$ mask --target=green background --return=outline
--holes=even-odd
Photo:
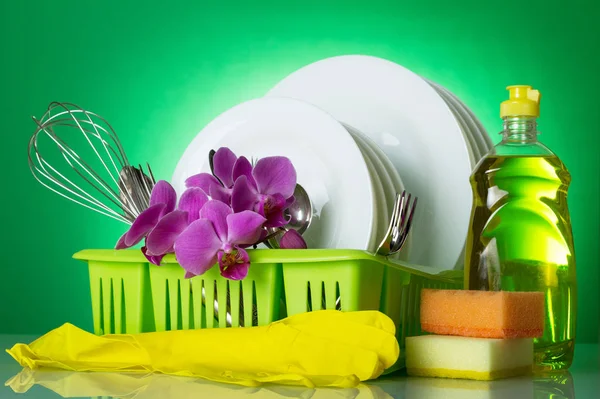
[[[598,92],[600,80],[598,9],[592,2],[510,1],[497,2],[435,1],[294,2],[238,1],[190,2],[170,1],[4,1],[0,7],[2,118],[2,259],[0,275],[0,333],[42,333],[67,321],[91,330],[91,319],[88,277],[85,265],[70,258],[79,249],[112,247],[126,226],[74,205],[46,190],[32,178],[26,162],[26,144],[35,127],[30,116],[41,116],[50,101],[70,101],[104,116],[118,132],[130,158],[136,162],[151,161],[156,177],[168,179],[187,144],[211,119],[235,104],[260,96],[287,74],[315,60],[342,54],[366,54],[387,58],[451,89],[476,113],[496,143],[501,124],[497,111],[509,84],[531,84],[542,92],[541,140],[559,155],[574,176],[569,195],[578,266],[579,302],[578,341],[595,342],[598,338],[599,149]]]

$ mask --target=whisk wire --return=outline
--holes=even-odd
[[[106,120],[94,113],[85,110],[71,103],[52,102],[39,120],[32,118],[38,127],[30,139],[28,158],[30,168],[34,177],[45,187],[65,198],[94,211],[125,223],[130,224],[148,205],[151,191],[155,181],[149,165],[147,165],[149,176],[145,174],[141,166],[137,168],[130,165],[117,134]],[[40,150],[38,141],[42,136],[50,139],[66,164],[85,184],[85,189],[68,177],[44,157]],[[86,147],[90,148],[101,168],[97,170],[83,157],[81,151]],[[84,135],[83,147],[72,147],[77,137],[72,132]]]
[[[61,173],[48,162],[36,150],[35,155],[40,167],[30,167],[37,181],[52,191],[83,206],[89,209],[95,210],[103,214],[118,220],[123,219],[121,215],[95,198],[90,194],[78,186]],[[97,210],[89,205],[76,200],[50,186],[40,179],[40,175],[44,177],[69,193],[81,199],[102,209],[103,211]],[[74,189],[72,189],[55,177],[57,176]],[[30,166],[34,164],[29,153],[29,160]],[[37,142],[34,142],[32,146],[37,147]],[[32,140],[36,139],[35,135]]]
[[[42,125],[42,129],[46,134],[57,146],[61,152],[64,159],[78,175],[99,192],[113,203],[118,206],[119,197],[111,187],[107,183],[103,181],[102,177],[92,169],[90,165],[80,158],[81,157],[61,139],[56,135],[52,129]],[[73,161],[97,182],[96,183],[102,187],[101,189],[80,172],[80,169],[75,166],[72,161]],[[44,166],[49,166],[55,173],[59,174],[58,171],[46,162],[44,162]],[[81,191],[85,192],[67,179],[65,179]],[[37,135],[36,137],[36,150],[37,148]],[[60,175],[64,180],[65,178],[61,173]],[[107,192],[112,196],[107,196]]]

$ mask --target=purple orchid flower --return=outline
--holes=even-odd
[[[290,229],[284,233],[280,240],[279,245],[281,249],[307,249],[307,245],[304,239],[300,233],[293,229]]]
[[[145,245],[140,249],[148,261],[156,265],[160,265],[164,256],[168,253],[173,252],[173,246],[176,238],[190,223],[199,218],[200,209],[208,200],[206,195],[200,188],[191,188],[185,191],[180,200],[177,211],[175,207],[177,196],[175,190],[168,182],[160,180],[153,188],[148,208],[138,215],[130,228],[119,240],[116,245],[116,249],[122,249],[132,247],[145,238]]]
[[[179,201],[178,209],[166,215],[160,220],[152,231],[148,235],[146,239],[146,245],[142,247],[142,251],[148,260],[155,265],[160,265],[163,257],[168,253],[173,253],[175,240],[191,223],[200,218],[200,211],[203,206],[209,200],[204,191],[199,188],[192,187],[186,190],[182,195]]]
[[[248,210],[255,211],[266,218],[265,227],[281,227],[288,223],[282,212],[294,202],[293,193],[296,186],[296,172],[290,160],[285,157],[274,156],[260,159],[251,171],[250,176],[243,174],[237,178],[233,187],[231,199],[233,210],[237,212]]]
[[[124,249],[135,245],[147,236],[150,231],[155,228],[160,219],[165,215],[173,211],[175,208],[177,197],[175,190],[168,182],[160,179],[155,185],[152,190],[149,202],[149,207],[138,215],[132,224],[129,230],[121,236],[116,245],[116,249]]]
[[[199,219],[191,223],[175,240],[174,249],[176,257],[179,263],[186,271],[186,278],[203,274],[218,262],[222,276],[234,280],[240,280],[246,277],[250,264],[248,253],[243,248],[252,245],[258,241],[262,235],[265,218],[254,212],[245,210],[239,213],[233,213],[232,208],[218,200],[210,200],[201,209]]]
[[[214,176],[209,173],[201,173],[192,176],[185,180],[186,187],[199,187],[208,195],[213,199],[223,202],[230,206],[231,202],[231,195],[234,184],[238,177],[243,175],[252,178],[252,166],[248,159],[242,156],[238,158],[228,147],[221,147],[215,153],[213,158],[214,172]]]

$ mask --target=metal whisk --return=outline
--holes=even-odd
[[[29,166],[36,180],[52,191],[82,206],[130,225],[140,213],[148,207],[151,191],[156,181],[148,164],[146,174],[141,165],[135,167],[130,164],[117,135],[108,122],[96,114],[85,110],[71,103],[52,102],[39,120],[33,117],[37,127],[29,142],[28,151]],[[51,158],[51,148],[46,148],[44,142],[49,140],[50,147],[54,147],[54,159]],[[53,162],[64,161],[62,169]],[[89,159],[82,153],[87,150],[91,155]],[[80,145],[74,145],[78,140]]]

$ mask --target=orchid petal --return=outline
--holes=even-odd
[[[221,243],[210,220],[200,219],[195,221],[184,230],[175,241],[174,250],[178,263],[189,273],[196,275],[201,275],[211,268],[217,261],[217,254],[221,248]]]
[[[271,212],[267,215],[267,219],[264,225],[269,228],[275,228],[284,226],[288,224],[290,219],[285,217],[283,211],[278,211],[280,212]]]
[[[231,202],[234,212],[240,212],[246,210],[254,210],[255,205],[258,200],[258,194],[256,190],[249,182],[246,176],[242,175],[236,181],[233,188],[232,193]]]
[[[145,246],[141,248],[141,250],[144,255],[149,262],[160,267],[164,254],[160,255],[152,255],[147,252],[147,246],[146,248]]]
[[[296,200],[294,196],[291,196],[285,200],[285,204],[283,209],[287,209],[288,208],[295,203]]]
[[[153,255],[162,255],[167,253],[172,249],[176,238],[188,227],[188,214],[186,211],[176,210],[166,215],[158,222],[156,226],[148,235],[146,243],[147,252]]]
[[[269,234],[270,233],[266,230],[268,229],[263,228],[261,231],[260,237],[257,242],[261,242],[264,241]]]
[[[162,215],[169,213],[174,210],[177,200],[177,195],[175,190],[167,181],[161,180],[155,184],[152,190],[149,203],[150,207],[156,204],[162,203],[166,205]]]
[[[287,202],[285,198],[280,194],[273,194],[275,195],[265,196],[258,202],[257,211],[259,214],[264,215],[267,220],[265,223],[265,227],[280,227],[285,225],[289,222],[289,218],[286,219],[283,212],[285,206]]]
[[[200,173],[195,175],[191,176],[187,179],[186,178],[185,184],[187,188],[193,187],[197,187],[202,189],[207,195],[210,195],[210,191],[211,187],[215,186],[222,187],[222,186],[218,179],[211,174],[207,173]]]
[[[233,186],[234,183],[233,178],[233,170],[237,157],[229,148],[225,147],[220,147],[213,156],[214,173],[216,177],[218,177],[225,187],[229,188]]]
[[[192,278],[196,276],[197,275],[188,271],[186,271],[184,277],[186,279]]]
[[[218,257],[219,266],[221,274],[224,277],[233,280],[242,280],[247,276],[250,265],[250,259],[248,253],[243,249],[239,248],[235,248],[231,253],[227,254],[223,252],[219,252]]]
[[[307,245],[301,234],[300,234],[295,230],[291,229],[284,233],[280,240],[279,244],[280,248],[285,249],[306,249]]]
[[[203,207],[200,212],[200,218],[209,220],[213,224],[216,234],[222,243],[226,242],[227,238],[227,217],[234,212],[229,206],[217,200],[209,200]]]
[[[124,249],[129,247],[125,244],[125,239],[127,235],[128,231],[121,236],[115,246],[115,249],[118,250]]]
[[[263,225],[266,220],[263,216],[251,211],[241,211],[243,212],[231,214],[227,216],[227,225],[228,233],[227,242],[236,245],[250,245],[255,243],[260,239]]]
[[[249,160],[246,157],[242,156],[235,162],[233,170],[233,174],[232,174],[234,182],[241,176],[246,176],[249,182],[256,188],[256,183],[253,176],[252,177],[252,172],[253,168]]]
[[[181,196],[178,207],[179,209],[188,213],[188,225],[200,217],[200,210],[209,200],[205,192],[201,188],[197,187],[191,187],[186,190]]]
[[[262,194],[272,195],[277,193],[282,195],[285,198],[292,196],[296,185],[296,172],[290,160],[285,157],[276,156],[263,158],[258,161],[253,171],[253,175],[257,183],[258,191]]]
[[[211,186],[210,191],[210,195],[212,199],[220,201],[228,205],[230,205],[231,199],[231,189],[218,185],[219,186]]]
[[[138,215],[127,232],[117,244],[120,245],[120,249],[130,247],[135,245],[138,243],[155,227],[163,213],[166,206],[164,203],[158,203],[148,208]]]
[[[246,248],[254,246],[259,244],[265,241],[266,237],[269,236],[269,232],[263,227],[260,231],[260,235],[258,239],[250,244],[237,244],[234,246],[241,248]]]

